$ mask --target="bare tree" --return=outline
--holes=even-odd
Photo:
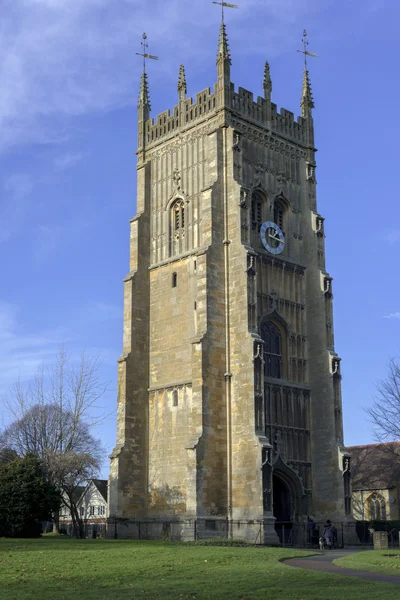
[[[41,368],[30,387],[25,391],[20,382],[16,382],[6,402],[15,419],[0,435],[0,449],[14,450],[20,457],[29,454],[37,455],[45,464],[52,480],[59,490],[63,500],[70,512],[76,535],[83,537],[83,524],[77,508],[77,489],[87,480],[98,475],[104,453],[101,442],[92,435],[91,429],[104,416],[98,414],[97,402],[103,395],[107,388],[100,380],[99,371],[101,364],[98,358],[90,358],[83,352],[78,362],[73,363],[63,347],[57,353],[54,366],[48,370]]]
[[[392,357],[389,362],[389,371],[386,379],[380,382],[378,386],[378,393],[371,407],[366,408],[366,412],[370,417],[373,427],[376,439],[380,442],[392,442],[400,440],[400,364]]]

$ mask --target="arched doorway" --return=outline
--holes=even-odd
[[[279,476],[275,475],[273,477],[273,509],[274,515],[277,521],[284,522],[291,522],[291,503],[290,492],[287,486],[283,480]]]
[[[275,529],[281,542],[288,543],[290,539],[292,527],[292,504],[293,500],[288,486],[282,478],[275,474],[273,476],[273,513],[276,520],[275,523]]]

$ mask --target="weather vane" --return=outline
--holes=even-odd
[[[307,69],[307,56],[317,57],[318,55],[312,52],[309,52],[307,49],[308,44],[309,44],[307,36],[307,32],[304,28],[302,41],[303,45],[303,50],[296,50],[299,52],[304,54],[304,61],[305,69]]]
[[[222,1],[214,1],[211,3],[218,5],[220,5],[222,10],[222,23],[224,23],[224,7],[231,8],[238,8],[238,5],[229,3]]]
[[[148,48],[147,37],[146,33],[142,33],[142,39],[141,44],[143,51],[142,53],[137,53],[135,54],[143,57],[143,71],[145,74],[146,70],[146,59],[158,60],[159,59],[157,56],[151,55],[146,52]]]

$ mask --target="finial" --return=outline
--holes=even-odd
[[[221,61],[226,61],[231,64],[228,41],[224,19],[224,8],[238,8],[238,5],[229,3],[222,1],[214,1],[211,3],[222,6],[221,7],[222,12],[221,17],[221,22],[219,40],[218,47],[217,64]]]
[[[187,90],[186,80],[185,73],[184,65],[182,63],[180,66],[178,82],[178,89],[179,95],[185,97]]]
[[[147,53],[148,46],[147,37],[146,33],[142,33],[142,39],[141,44],[143,52],[135,54],[143,57],[143,72],[142,72],[140,89],[138,107],[146,107],[150,111],[150,102],[148,85],[146,69],[146,59],[158,60],[158,57]]]
[[[307,56],[315,57],[319,56],[315,53],[307,51],[308,43],[309,45],[307,32],[304,28],[302,40],[303,46],[303,50],[299,50],[297,51],[304,54],[304,64],[303,81],[301,102],[302,114],[303,117],[306,117],[314,106],[311,87],[308,70],[307,69]]]
[[[265,99],[266,99],[270,100],[272,88],[272,82],[270,74],[270,66],[268,61],[265,62],[264,73],[264,78],[263,83],[264,95]]]
[[[142,107],[146,107],[149,111],[151,107],[150,104],[150,98],[147,78],[147,74],[145,71],[142,73],[141,80],[140,89],[138,103],[138,108]]]
[[[305,117],[307,116],[307,112],[315,106],[314,104],[308,70],[304,68],[303,78],[302,95],[301,100],[302,116]]]
[[[220,30],[218,46],[217,61],[217,65],[221,61],[227,61],[231,66],[231,60],[230,56],[228,40],[226,31],[226,27],[223,22],[220,27]]]

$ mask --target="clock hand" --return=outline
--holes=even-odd
[[[268,236],[276,241],[281,242],[279,243],[284,243],[284,241],[279,238],[281,237],[277,237],[273,235],[269,234],[270,235]]]

